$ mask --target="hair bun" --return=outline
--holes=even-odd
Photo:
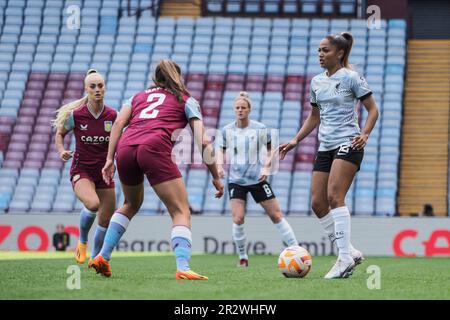
[[[249,93],[245,91],[241,91],[239,94],[239,96],[247,98],[250,98],[249,94],[247,94]]]
[[[94,73],[98,73],[96,69],[89,69],[86,74],[87,75]]]

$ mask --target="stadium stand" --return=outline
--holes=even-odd
[[[84,74],[88,68],[95,68],[105,75],[107,87],[106,104],[118,109],[123,101],[152,82],[151,71],[160,58],[171,58],[178,62],[184,72],[188,88],[201,103],[206,125],[210,128],[218,128],[234,119],[232,105],[234,98],[240,90],[248,90],[254,102],[252,117],[279,131],[279,141],[283,142],[292,137],[310,112],[309,87],[311,78],[322,71],[318,64],[316,48],[321,38],[330,32],[351,31],[356,41],[350,59],[358,71],[366,75],[381,111],[381,117],[366,148],[365,160],[348,194],[347,204],[355,215],[394,215],[396,210],[403,89],[404,85],[406,25],[404,20],[383,21],[383,28],[368,30],[365,21],[356,19],[207,17],[193,18],[152,17],[120,14],[128,2],[119,0],[65,1],[0,1],[0,8],[7,13],[0,21],[0,179],[0,212],[71,212],[81,207],[71,190],[69,179],[70,163],[61,163],[55,149],[50,121],[59,105],[82,96]],[[310,191],[311,171],[317,144],[316,130],[280,163],[280,172],[271,179],[285,213],[310,215]],[[181,166],[189,192],[189,200],[194,211],[216,214],[229,212],[228,201],[213,199],[214,190],[208,180],[204,165],[185,165]],[[150,187],[146,186],[144,203],[140,214],[162,213],[163,206]],[[82,20],[80,29],[69,29],[65,22],[68,16],[63,9],[73,4],[81,6]],[[261,208],[249,201],[249,212],[261,213]],[[135,6],[149,6],[150,1],[133,1]],[[74,141],[69,135],[65,143],[73,149]],[[296,1],[283,1],[283,11]],[[122,201],[119,183],[117,183],[118,201]],[[209,6],[227,1],[207,1]],[[253,1],[247,0],[244,6],[246,11]],[[355,1],[342,1],[339,3],[354,5]],[[361,120],[365,120],[366,114],[362,111]]]

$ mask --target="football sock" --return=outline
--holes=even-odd
[[[181,225],[176,225],[172,228],[171,235],[172,249],[174,250],[176,261],[177,270],[186,271],[190,270],[189,263],[191,256],[191,245],[192,239],[191,230],[187,226]]]
[[[333,244],[335,240],[335,223],[333,217],[329,212],[328,214],[321,218],[319,218],[319,221],[326,233],[329,239]],[[350,252],[354,251],[355,250],[350,241],[349,246]]]
[[[125,232],[128,226],[130,220],[124,215],[118,212],[115,212],[112,217],[105,235],[104,242],[100,254],[105,260],[110,260],[111,254],[114,248],[118,243]]]
[[[88,234],[91,227],[96,217],[96,213],[91,211],[84,207],[83,208],[80,213],[80,230],[79,241],[84,244],[86,244],[88,240]]]
[[[297,246],[298,242],[294,233],[290,225],[287,221],[286,219],[282,218],[279,222],[274,224],[279,232],[284,243],[288,246]]]
[[[248,256],[246,252],[246,238],[244,228],[244,224],[239,225],[234,223],[233,222],[232,231],[232,237],[239,254],[239,258],[242,259],[248,259]]]
[[[334,220],[335,232],[335,239],[337,246],[339,250],[339,260],[346,262],[352,260],[350,253],[350,233],[351,229],[350,222],[350,214],[348,208],[345,206],[333,209],[330,212]]]
[[[103,245],[104,239],[106,234],[107,228],[97,225],[97,226],[94,237],[94,245],[93,245],[91,257],[94,258],[100,251]]]

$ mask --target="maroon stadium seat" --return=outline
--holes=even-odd
[[[243,83],[245,80],[245,75],[237,74],[228,74],[227,77],[227,82],[238,82]]]
[[[187,75],[186,80],[189,81],[204,81],[206,76],[205,74],[201,74],[191,73]]]
[[[263,86],[264,86],[262,82],[247,82],[246,85],[246,91],[253,92],[262,92],[263,90]]]
[[[281,83],[273,83],[268,81],[267,83],[266,81],[266,91],[280,92],[283,91],[283,84]]]
[[[27,89],[37,90],[41,90],[41,91],[45,90],[45,82],[41,81],[28,81],[27,85]]]
[[[14,151],[19,151],[24,152],[27,150],[28,146],[29,145],[23,142],[14,142],[9,144],[8,149],[9,152]]]
[[[48,74],[49,73],[38,73],[34,72],[29,75],[28,81],[40,81],[45,82],[47,80]]]
[[[263,83],[265,80],[265,76],[263,75],[247,75],[247,82],[254,82]]]
[[[42,99],[43,95],[43,91],[42,90],[27,89],[24,93],[24,99],[38,99],[38,100]]]
[[[242,91],[244,89],[244,85],[243,83],[231,82],[229,83],[227,83],[225,87],[225,90],[232,91]]]
[[[266,82],[269,83],[278,83],[283,84],[285,81],[285,76],[277,75],[268,75],[266,79]]]
[[[302,97],[301,93],[295,92],[287,92],[285,95],[285,100],[296,101],[300,101]]]
[[[68,77],[69,76],[65,73],[50,73],[48,77],[48,80],[51,81],[66,81]]]
[[[207,77],[207,83],[213,82],[224,83],[225,81],[225,75],[223,74],[209,74]]]

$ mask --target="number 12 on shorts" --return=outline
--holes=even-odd
[[[139,116],[139,118],[148,119],[152,119],[156,118],[159,112],[160,111],[155,109],[155,108],[161,105],[164,101],[166,97],[166,95],[161,93],[153,93],[148,96],[147,101],[147,102],[151,102],[150,103],[147,107],[142,110]]]

